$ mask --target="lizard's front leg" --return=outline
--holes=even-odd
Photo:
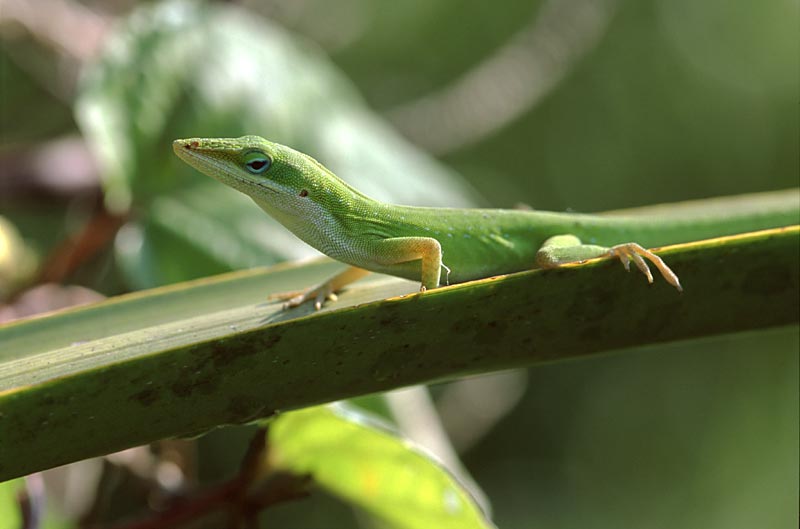
[[[394,238],[374,240],[367,245],[366,250],[371,262],[382,267],[416,261],[420,261],[420,271],[421,291],[438,287],[443,266],[441,245],[436,239],[427,237],[398,237]],[[314,301],[315,309],[319,310],[327,300],[335,300],[337,292],[347,285],[359,279],[369,272],[364,269],[352,266],[328,280],[314,287],[298,292],[275,294],[270,298],[286,300],[285,308],[290,308],[298,306],[309,301]]]
[[[420,261],[420,271],[421,291],[438,287],[440,282],[441,271],[444,266],[442,260],[442,249],[438,240],[430,237],[397,237],[375,241],[370,246],[373,261],[382,266],[392,265],[416,261]]]
[[[587,244],[583,244],[578,237],[571,235],[558,235],[547,239],[537,253],[536,258],[537,265],[542,268],[553,268],[566,264],[601,257],[618,257],[628,271],[632,261],[647,278],[649,283],[653,283],[653,278],[645,259],[653,263],[665,279],[669,283],[682,292],[682,289],[678,277],[663,261],[660,257],[636,243],[628,243],[607,247]]]

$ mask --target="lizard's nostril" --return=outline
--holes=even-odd
[[[185,149],[190,150],[193,148],[197,148],[199,145],[200,144],[196,141],[193,141],[193,142],[185,144],[184,147]]]

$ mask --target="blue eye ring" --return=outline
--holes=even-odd
[[[259,152],[254,152],[247,156],[244,164],[247,171],[253,174],[261,174],[267,171],[272,165],[272,159],[268,156]]]

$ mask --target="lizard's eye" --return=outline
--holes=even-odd
[[[268,170],[272,164],[272,160],[267,156],[261,153],[253,153],[246,157],[244,165],[249,172],[253,174],[261,174]]]

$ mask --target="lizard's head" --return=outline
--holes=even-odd
[[[173,149],[180,158],[196,169],[250,196],[261,206],[270,209],[295,209],[307,198],[322,198],[318,195],[326,194],[341,181],[334,175],[311,157],[280,144],[274,143],[257,136],[244,136],[239,138],[199,138],[181,139],[173,141]]]

